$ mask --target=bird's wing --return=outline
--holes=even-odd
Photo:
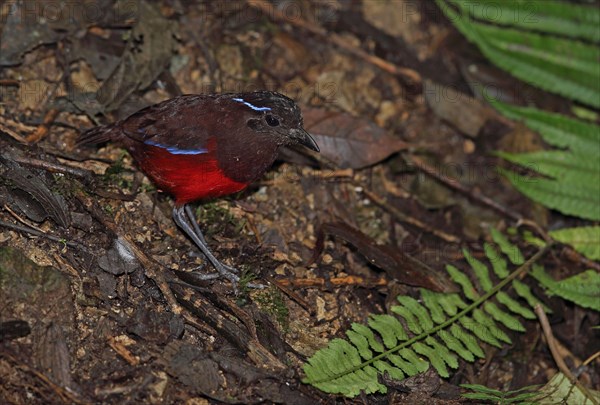
[[[121,122],[120,126],[126,136],[131,139],[148,145],[161,147],[174,154],[197,154],[207,152],[210,138],[215,136],[214,129],[215,112],[214,103],[210,95],[187,95],[174,98],[145,108],[133,114]]]

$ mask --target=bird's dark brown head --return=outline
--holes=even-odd
[[[259,91],[255,92],[230,94],[223,95],[223,97],[244,106],[244,116],[246,120],[246,125],[255,132],[268,134],[276,137],[279,144],[284,145],[288,145],[299,144],[318,152],[319,148],[313,138],[304,130],[302,115],[299,106],[291,99],[279,93],[268,91]]]

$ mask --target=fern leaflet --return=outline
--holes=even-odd
[[[540,132],[545,141],[555,146],[563,148],[568,147],[568,150],[556,150],[517,154],[498,152],[497,155],[509,161],[532,170],[546,177],[523,176],[500,169],[500,170],[518,190],[530,198],[547,206],[567,214],[593,220],[600,220],[600,161],[597,154],[600,149],[600,127],[556,114],[549,113],[530,108],[517,107],[490,100],[493,106],[509,118],[523,120],[527,126]]]
[[[468,250],[464,251],[465,257],[474,272],[478,287],[474,285],[466,274],[451,264],[446,267],[453,281],[461,287],[464,298],[458,293],[443,294],[420,288],[420,300],[407,296],[397,296],[398,305],[392,306],[391,310],[397,317],[389,314],[371,315],[366,326],[355,322],[346,333],[348,340],[335,339],[330,342],[329,346],[316,352],[303,367],[307,377],[303,380],[326,392],[337,393],[352,397],[361,393],[386,392],[386,388],[377,377],[386,372],[393,378],[401,379],[425,371],[431,366],[443,377],[450,376],[450,370],[458,368],[459,359],[471,362],[485,355],[479,343],[486,343],[498,347],[512,342],[500,325],[515,331],[523,331],[524,327],[518,318],[534,318],[532,310],[501,290],[511,284],[518,296],[532,306],[539,302],[527,287],[516,279],[529,269],[551,247],[547,244],[510,274],[501,270],[494,270],[501,280],[494,286],[488,265],[477,259]],[[486,250],[488,262],[497,261],[499,249],[513,255],[511,261],[520,261],[520,252],[506,238],[495,236],[501,243]],[[494,296],[497,302],[491,301]]]
[[[438,5],[459,31],[479,47],[482,53],[496,65],[522,80],[543,89],[597,108],[600,107],[600,82],[598,78],[598,62],[600,51],[597,46],[600,35],[598,10],[592,7],[575,6],[564,2],[545,2],[542,10],[529,10],[535,2],[517,2],[513,1],[501,2],[485,0],[475,2],[466,0],[435,0]],[[493,16],[488,14],[492,6],[497,12]],[[583,38],[594,43],[579,41],[573,38]]]

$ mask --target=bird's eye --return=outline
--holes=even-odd
[[[280,125],[280,123],[278,119],[272,115],[269,114],[265,116],[265,119],[268,125],[272,127],[275,127]]]

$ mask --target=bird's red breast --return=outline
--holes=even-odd
[[[241,191],[250,183],[237,182],[226,175],[219,166],[213,149],[214,143],[206,153],[198,154],[173,154],[163,147],[146,145],[141,153],[133,153],[143,171],[152,179],[159,188],[175,196],[177,205],[185,204],[193,201],[220,197]]]

